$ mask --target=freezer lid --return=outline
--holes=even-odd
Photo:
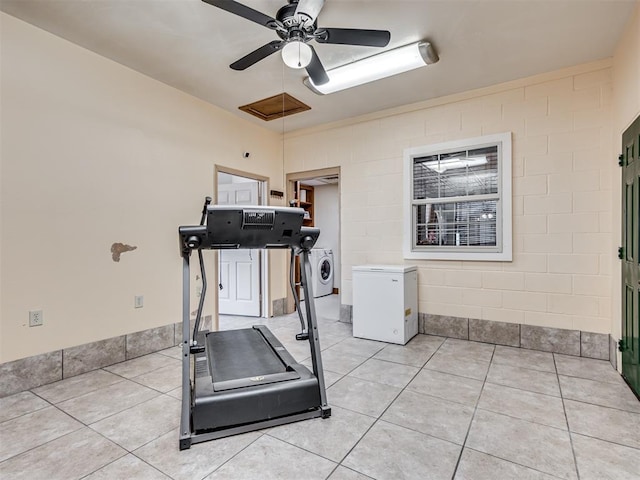
[[[353,266],[352,269],[353,272],[370,272],[393,273],[404,273],[413,271],[417,270],[417,266],[413,265],[361,265],[359,266]]]

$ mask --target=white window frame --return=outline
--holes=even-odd
[[[490,261],[512,261],[512,151],[511,132],[503,133],[410,148],[404,150],[404,221],[403,244],[404,258],[411,259]],[[427,156],[498,145],[498,200],[496,232],[498,247],[492,251],[486,251],[486,248],[474,250],[473,247],[433,246],[418,248],[414,245],[415,233],[413,179],[413,159]]]

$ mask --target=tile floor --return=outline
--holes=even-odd
[[[178,449],[180,362],[177,347],[0,399],[0,479],[178,479],[182,480],[319,479],[343,480],[373,479],[640,479],[640,403],[607,362],[423,335],[418,335],[406,347],[352,338],[350,326],[337,321],[339,305],[335,296],[318,300],[319,323],[329,401],[334,411],[330,420],[315,419],[201,444],[181,453]],[[295,314],[263,321],[279,336],[295,357],[306,363],[308,346],[292,339],[299,326]],[[239,328],[255,323],[254,319],[222,317],[222,328]]]

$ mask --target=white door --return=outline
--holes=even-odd
[[[225,315],[260,316],[260,250],[240,249],[242,250],[219,250],[219,259],[218,302],[219,314]],[[259,185],[257,181],[251,181],[242,183],[218,184],[218,204],[222,205],[233,204],[258,205],[258,191]]]

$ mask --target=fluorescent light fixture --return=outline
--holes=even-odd
[[[453,157],[437,161],[428,162],[424,164],[429,169],[438,173],[443,173],[448,170],[452,169],[465,168],[483,165],[488,163],[485,155],[481,156],[467,157]]]
[[[287,42],[281,51],[281,54],[284,62],[288,67],[296,69],[306,68],[310,64],[312,57],[311,47],[305,43],[297,40]]]
[[[327,94],[409,71],[423,66],[435,63],[440,59],[429,42],[418,42],[412,44],[386,51],[327,71],[329,82],[316,86],[308,76],[304,81],[305,85],[318,94]]]

